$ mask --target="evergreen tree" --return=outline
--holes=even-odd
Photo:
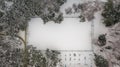
[[[0,34],[0,67],[21,67],[23,63],[22,64],[22,59],[23,53],[21,52],[23,52],[21,47],[20,49],[21,43],[21,41],[20,40],[16,40],[16,37],[12,38],[14,37],[8,36],[1,36]]]
[[[28,52],[28,65],[34,67],[32,66],[39,67],[56,67],[58,62],[60,61],[60,58],[57,56],[61,53],[59,51],[51,50],[47,49],[47,51],[46,49],[44,54],[44,51],[38,50],[37,51],[36,47],[31,46],[33,45],[28,45],[30,46],[27,46]]]
[[[120,22],[120,4],[117,4],[117,5],[113,3],[113,1],[112,0],[108,0],[107,4],[106,2],[104,8],[104,9],[102,13],[102,15],[104,18],[104,22],[103,23],[107,26],[111,26],[119,22]]]
[[[60,9],[59,11],[61,5],[65,3],[63,2],[66,2],[66,0],[5,0],[0,0],[0,34],[3,33],[7,36],[10,36],[12,38],[16,37],[16,35],[17,37],[20,30],[26,31],[26,29],[31,18],[38,17],[42,18],[44,20],[44,24],[45,23],[49,21],[53,21],[57,23],[60,23],[63,19],[63,15],[60,11]],[[8,64],[9,61],[7,61],[6,60],[6,59],[9,60],[7,56],[3,57],[0,57],[0,63],[3,63],[3,65],[7,65],[6,64],[9,66],[2,66],[0,65],[2,67],[21,67],[20,65],[14,66],[10,66],[9,62]],[[24,48],[25,52],[24,50],[25,54],[24,52],[25,56],[24,58],[25,60],[24,67],[27,67],[28,62],[25,62],[29,60],[26,55],[27,55],[26,43],[24,44],[25,46]],[[35,59],[31,59],[36,62],[40,61],[40,59],[37,60],[38,56],[41,56],[41,54],[38,54],[39,52],[35,50],[35,52],[36,54],[32,54],[35,56],[31,57]],[[10,43],[6,43],[7,46],[5,47],[7,49],[9,50],[10,49],[14,47],[11,45],[16,45],[15,43],[11,44]],[[5,1],[7,2],[11,2],[14,3],[10,6],[9,10],[7,10],[8,8],[5,3]],[[8,41],[10,40],[4,39],[4,41],[1,41],[0,39],[0,45],[4,46],[4,44],[3,43]],[[10,62],[12,62],[17,63],[15,64],[12,65],[16,65],[18,63],[21,64],[21,60],[20,62],[16,62],[13,60],[10,61]],[[20,58],[17,55],[15,55],[13,56],[16,56],[16,60],[17,58],[18,57],[18,60],[23,58],[24,57]],[[4,64],[1,59],[3,59],[4,58],[5,58]],[[36,67],[38,67],[41,65],[37,64],[36,63]],[[12,53],[16,54],[14,52],[10,51],[7,52],[10,53],[8,52]],[[4,53],[0,53],[0,55],[4,56]],[[20,54],[17,54],[20,56],[22,55],[18,52]],[[43,58],[41,59],[45,59],[44,62],[47,59]],[[0,49],[3,50],[4,48],[2,48]],[[13,40],[12,40],[13,42],[15,41]],[[8,46],[10,46],[10,47],[6,47]],[[2,36],[1,34],[0,37]],[[15,40],[17,40],[16,38]],[[44,65],[43,67],[45,67]],[[37,58],[34,58],[35,57]]]
[[[108,62],[108,61],[101,56],[96,54],[95,55],[95,60],[94,58],[95,64],[96,66],[99,67],[109,67]]]
[[[99,34],[98,40],[98,44],[99,46],[103,46],[106,45],[106,34],[101,34],[100,36]]]
[[[44,20],[44,24],[45,23],[49,21],[53,21],[57,23],[60,23],[62,20],[63,19],[63,15],[60,11],[60,9],[59,11],[61,5],[65,3],[63,2],[66,2],[66,0],[48,0],[50,1],[42,0],[10,0],[9,1],[14,3],[12,4],[10,9],[9,10],[5,10],[8,8],[5,6],[5,2],[6,1],[2,0],[0,5],[1,6],[1,10],[5,12],[5,13],[4,17],[2,12],[0,12],[0,24],[4,23],[6,26],[7,31],[5,33],[9,34],[7,35],[11,35],[13,36],[19,32],[19,30],[25,30],[28,25],[28,21],[29,22],[31,18],[35,17],[39,17],[43,19]],[[7,0],[5,0],[7,1],[9,0]]]

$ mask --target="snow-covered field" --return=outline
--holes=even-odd
[[[57,24],[53,22],[52,21],[47,23],[48,24],[43,24],[43,22],[41,18],[34,18],[29,22],[28,33],[28,43],[33,45],[34,46],[38,48],[36,49],[45,50],[48,48],[54,50],[62,50],[60,51],[61,53],[62,65],[68,67],[78,67],[80,66],[85,67],[94,66],[93,59],[92,47],[91,40],[91,22],[79,22],[79,18],[64,18],[64,20],[61,24]],[[86,50],[91,50],[89,51],[84,51]],[[77,56],[74,56],[75,55]]]
[[[78,18],[70,18],[73,17],[78,17],[79,15],[79,13],[72,14],[70,15],[66,15],[65,13],[65,9],[69,7],[72,7],[73,4],[77,4],[87,2],[85,1],[90,1],[88,0],[67,0],[67,2],[61,6],[60,10],[63,14],[64,17],[70,17],[68,18],[64,18],[64,19],[61,24],[57,24],[51,21],[46,24],[43,24],[43,20],[40,18],[32,18],[30,22],[29,21],[28,34],[28,42],[30,45],[34,45],[35,46],[39,49],[44,50],[47,48],[57,50],[92,50],[91,45],[91,23],[86,21],[86,22],[82,23],[84,22],[78,22],[81,20]],[[93,1],[95,0],[90,0]]]
[[[70,15],[66,15],[65,13],[65,9],[69,7],[72,7],[73,4],[78,4],[83,2],[86,0],[67,0],[67,2],[63,5],[62,5],[60,10],[63,14],[64,18],[65,17],[61,24],[54,23],[53,21],[49,21],[47,24],[43,24],[43,20],[40,18],[32,18],[30,22],[29,21],[28,34],[28,44],[37,47],[37,49],[44,50],[46,50],[48,48],[54,50],[61,50],[61,57],[63,66],[73,67],[77,67],[76,65],[81,66],[82,64],[82,67],[85,66],[87,67],[92,65],[94,65],[90,63],[93,63],[92,59],[93,57],[91,56],[93,56],[91,51],[86,52],[85,50],[92,50],[91,37],[91,22],[80,22],[80,19],[78,18],[74,18],[79,16],[79,13],[72,14]],[[77,54],[76,55],[76,56],[73,55]],[[68,17],[70,18],[65,18]],[[72,50],[74,51],[71,51]],[[86,65],[87,63],[87,66]]]
[[[38,49],[45,50],[47,48],[55,50],[89,50],[93,49],[91,47],[91,23],[89,22],[83,22],[85,23],[79,22],[79,18],[64,18],[64,22],[63,20],[61,24],[57,24],[53,22],[52,21],[47,23],[48,24],[43,24],[43,22],[41,18],[35,18],[33,19],[29,22],[28,33],[28,43],[33,45],[37,47]]]
[[[69,7],[72,7],[73,4],[77,4],[82,3],[86,1],[95,1],[93,0],[67,0],[67,2],[63,5],[61,7],[60,11],[63,13],[64,19],[60,24],[55,23],[52,21],[50,21],[46,24],[44,24],[42,19],[40,18],[32,18],[30,22],[29,21],[28,32],[28,44],[37,47],[37,49],[44,50],[46,50],[48,48],[54,50],[61,50],[61,57],[63,65],[68,65],[68,67],[77,67],[76,65],[80,66],[81,64],[82,66],[83,67],[95,67],[93,61],[93,55],[92,51],[88,52],[84,51],[87,50],[93,50],[92,48],[91,37],[91,33],[94,32],[94,37],[97,38],[99,34],[105,33],[107,32],[107,28],[101,23],[102,16],[101,18],[101,11],[96,12],[95,15],[95,19],[93,20],[94,24],[94,31],[92,31],[91,24],[92,21],[88,22],[89,21],[84,22],[80,22],[80,19],[75,17],[78,17],[80,13],[74,13],[70,15],[65,14],[65,9]],[[73,56],[75,54],[78,56]],[[103,1],[107,1],[105,0],[100,0]],[[70,51],[73,50],[72,52]],[[82,50],[83,52],[80,51]],[[70,60],[71,58],[71,62]],[[79,64],[80,62],[80,65]]]
[[[43,24],[43,20],[40,18],[32,18],[30,22],[29,21],[28,34],[28,43],[29,45],[33,45],[37,47],[39,49],[43,50],[47,48],[51,49],[60,50],[89,50],[93,49],[91,47],[91,22],[87,22],[87,21],[83,23],[81,22],[79,22],[79,18],[70,18],[72,17],[76,17],[80,15],[76,13],[75,14],[67,15],[65,13],[65,9],[69,7],[72,7],[73,4],[77,4],[86,2],[90,0],[68,0],[67,1],[67,2],[61,6],[60,10],[63,14],[64,17],[70,17],[68,18],[64,18],[64,19],[61,24],[57,24],[52,21],[50,21],[46,24]],[[107,28],[101,23],[101,20],[102,18],[100,14],[101,12],[100,10],[99,12],[95,13],[95,19],[93,20],[94,24],[94,36],[95,38],[98,37],[99,34],[105,33],[107,32]],[[107,1],[105,0],[100,0],[103,1]],[[94,1],[95,0],[91,0],[90,1]]]

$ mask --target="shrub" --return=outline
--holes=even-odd
[[[4,13],[0,11],[0,19],[4,14]]]
[[[95,60],[94,58],[95,64],[96,66],[99,67],[109,67],[108,62],[108,61],[101,56],[96,54],[95,55]]]
[[[104,47],[109,50],[113,48],[110,46],[106,46],[108,47]]]
[[[104,18],[104,22],[103,23],[107,26],[111,26],[119,22],[120,22],[120,3],[119,5],[115,5],[112,0],[107,0],[109,1],[105,3],[104,9],[102,13],[102,15]]]
[[[106,34],[101,34],[100,36],[99,34],[98,40],[98,44],[99,46],[103,46],[106,45]]]
[[[85,17],[81,15],[78,17],[80,18],[80,22],[85,22]]]

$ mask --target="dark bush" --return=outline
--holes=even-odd
[[[81,15],[78,17],[80,18],[80,22],[85,22],[85,17]]]
[[[109,49],[112,49],[112,47],[110,46],[108,46],[104,48],[111,50]]]
[[[101,56],[96,54],[95,55],[95,60],[94,58],[95,64],[96,66],[99,67],[109,67],[108,61]]]
[[[106,34],[101,34],[100,36],[99,34],[98,40],[98,44],[99,46],[103,46],[106,45]]]
[[[104,18],[104,22],[103,23],[107,26],[111,26],[119,22],[120,22],[120,4],[118,5],[114,4],[112,0],[107,0],[109,1],[105,3],[104,10],[103,9],[102,15]]]
[[[0,11],[0,19],[4,14],[4,13]]]

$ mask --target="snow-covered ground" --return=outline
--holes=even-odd
[[[93,20],[94,24],[94,38],[96,39],[99,35],[104,34],[108,32],[108,28],[106,27],[105,26],[102,22],[104,21],[102,21],[103,19],[102,15],[101,17],[101,12],[103,11],[99,11],[95,13],[95,19]]]
[[[91,22],[87,22],[87,21],[83,23],[78,21],[80,21],[80,19],[78,18],[71,18],[72,17],[78,17],[79,15],[79,13],[72,14],[70,15],[66,15],[65,13],[65,9],[69,7],[72,7],[73,4],[77,4],[82,3],[89,1],[96,1],[94,0],[67,0],[67,2],[61,6],[60,10],[63,14],[64,18],[65,17],[61,24],[57,24],[51,21],[50,20],[47,24],[43,24],[43,20],[40,18],[32,18],[30,22],[29,21],[28,34],[28,43],[33,45],[37,47],[38,49],[45,50],[47,48],[57,50],[92,50],[91,45]],[[68,17],[69,17],[69,18],[65,18]]]
[[[72,7],[73,4],[77,4],[89,1],[96,1],[94,0],[67,0],[67,2],[63,5],[61,7],[60,11],[63,13],[64,19],[60,24],[55,23],[52,21],[50,21],[46,24],[44,24],[42,19],[40,18],[32,18],[30,22],[29,21],[28,32],[28,44],[37,47],[37,49],[44,50],[46,50],[48,48],[54,50],[61,50],[61,57],[63,65],[67,65],[69,67],[77,67],[76,65],[84,67],[95,67],[93,61],[93,55],[92,51],[88,52],[84,51],[87,50],[92,50],[91,35],[92,31],[91,24],[91,20],[89,23],[88,21],[84,22],[80,22],[80,19],[74,17],[78,17],[80,13],[74,13],[70,15],[66,15],[65,13],[65,9],[69,7]],[[96,38],[100,35],[98,34],[106,33],[108,29],[101,23],[101,20],[102,18],[100,14],[101,14],[101,11],[97,11],[99,12],[95,13],[95,19],[93,20],[94,24],[94,37]],[[107,0],[100,0],[105,2]],[[76,56],[73,55],[76,54]],[[82,50],[83,52],[80,51]],[[70,60],[71,58],[71,62]],[[71,51],[72,50],[74,51]]]
[[[62,61],[61,61],[63,65],[63,67],[94,67],[93,54],[93,52],[89,51],[61,51],[62,53],[61,58],[62,56]]]
[[[77,4],[82,3],[89,1],[89,0],[68,0],[67,1],[66,3],[62,5],[60,10],[63,14],[65,17],[68,16],[69,18],[64,18],[64,19],[61,24],[57,24],[52,21],[50,21],[46,24],[43,24],[43,20],[40,18],[32,18],[30,22],[29,21],[28,34],[28,44],[34,45],[35,46],[39,49],[43,50],[47,48],[51,49],[60,50],[92,50],[91,45],[91,22],[87,22],[87,21],[83,23],[81,22],[79,22],[79,18],[72,18],[70,17],[75,17],[80,15],[78,14],[66,15],[65,13],[65,9],[69,7],[72,7],[73,4]],[[101,14],[101,11],[97,11],[99,12],[95,13],[95,19],[93,20],[94,24],[94,36],[95,38],[98,37],[99,34],[106,33],[108,29],[103,25],[105,24],[102,24],[101,20],[102,18],[100,14]],[[105,2],[107,0],[100,0]],[[94,0],[90,0],[91,1],[96,1]]]
[[[47,24],[43,24],[43,20],[40,18],[32,18],[30,22],[29,21],[28,32],[28,44],[37,47],[37,49],[44,50],[46,50],[48,48],[54,50],[62,50],[60,51],[61,53],[62,65],[68,67],[80,67],[78,66],[87,67],[91,67],[89,66],[93,65],[93,55],[92,51],[91,36],[91,22],[85,21],[87,22],[80,22],[80,18],[75,18],[79,16],[79,13],[72,14],[70,15],[66,15],[65,13],[65,9],[69,7],[72,7],[73,4],[77,4],[82,3],[85,1],[89,1],[87,0],[67,0],[67,2],[63,5],[61,7],[60,11],[63,13],[64,19],[61,24],[54,23],[53,21],[49,21]],[[86,50],[90,50],[91,51],[84,51]],[[70,18],[65,18],[68,17]],[[74,56],[75,55],[77,56]]]
[[[28,43],[33,45],[39,49],[44,50],[47,48],[55,50],[89,50],[93,49],[91,47],[91,23],[89,22],[83,22],[85,23],[79,22],[79,18],[64,18],[64,19],[61,24],[57,24],[53,22],[52,21],[47,23],[48,24],[43,24],[43,22],[41,18],[34,18],[29,22],[28,33]]]
[[[43,24],[43,20],[40,18],[34,18],[29,22],[28,33],[28,43],[31,44],[41,50],[44,50],[48,48],[54,50],[60,50],[61,53],[62,65],[68,67],[78,67],[80,66],[85,67],[89,67],[94,65],[93,60],[92,46],[91,41],[91,22],[79,22],[79,18],[64,18],[64,20],[61,24],[57,24],[53,22],[52,21],[47,23],[48,24]],[[87,50],[89,51],[86,51]]]

